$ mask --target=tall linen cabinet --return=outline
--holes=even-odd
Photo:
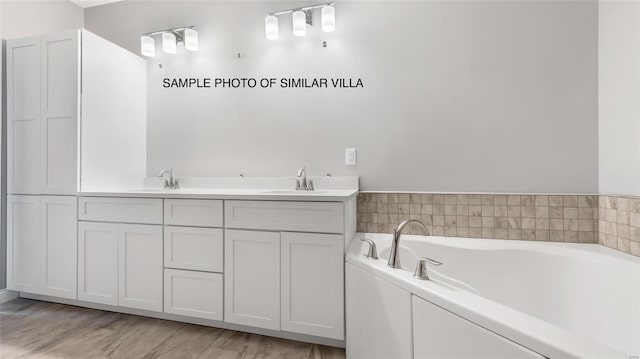
[[[129,186],[144,177],[146,164],[146,61],[139,57],[85,30],[70,30],[39,36],[10,40],[6,42],[7,111],[7,287],[12,290],[72,299],[77,299],[78,213],[76,195],[81,188],[97,189],[101,186]]]

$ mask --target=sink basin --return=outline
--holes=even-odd
[[[314,194],[320,194],[327,193],[327,191],[307,191],[287,190],[269,190],[271,191],[266,191],[263,193],[278,194],[288,194],[295,195]]]

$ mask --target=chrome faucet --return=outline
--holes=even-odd
[[[298,179],[296,181],[296,186],[295,190],[298,191],[314,191],[313,179],[307,179],[306,169],[307,168],[303,167],[301,168],[300,168],[297,174]]]
[[[164,178],[164,175],[168,173],[169,175],[169,179],[164,179],[164,188],[167,189],[180,189],[179,185],[178,180],[173,178],[173,172],[172,168],[169,170],[163,170],[159,173],[157,177],[162,178]]]
[[[410,219],[402,222],[399,226],[394,229],[393,238],[390,254],[388,262],[388,266],[397,269],[401,268],[400,260],[399,245],[401,235],[404,228],[408,223],[414,222],[418,224],[423,227],[425,231],[427,236],[430,235],[429,231],[425,224],[418,220],[414,219]]]

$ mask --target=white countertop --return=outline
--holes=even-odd
[[[241,200],[325,201],[344,201],[358,194],[358,177],[308,177],[314,180],[315,191],[297,191],[293,189],[296,178],[286,177],[210,177],[178,178],[181,189],[162,189],[163,180],[156,177],[144,178],[141,188],[109,189],[92,189],[78,192],[78,196],[123,197],[154,198],[236,199]]]
[[[155,198],[176,198],[217,199],[261,200],[315,201],[344,201],[356,195],[359,190],[323,190],[319,189],[314,191],[299,191],[275,189],[213,189],[209,188],[161,189],[156,189],[143,188],[139,189],[124,189],[89,192],[78,192],[79,196],[122,197]]]

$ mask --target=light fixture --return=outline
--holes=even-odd
[[[155,41],[151,36],[143,35],[140,37],[141,47],[141,51],[142,55],[149,57],[154,57],[155,55]]]
[[[199,46],[198,41],[198,35],[197,31],[192,28],[187,28],[185,29],[184,30],[184,45],[187,50],[192,51],[197,51]]]
[[[174,54],[176,53],[177,46],[177,42],[176,37],[173,33],[168,32],[164,32],[163,34],[162,32],[162,46],[163,50],[165,53]]]
[[[321,11],[322,29],[323,32],[333,32],[335,29],[335,8],[331,5],[327,5],[321,8],[323,9]]]
[[[269,15],[265,17],[265,35],[268,40],[278,40],[279,38],[279,31],[278,18],[273,15]]]
[[[298,37],[305,36],[306,34],[306,24],[307,26],[306,18],[307,16],[305,12],[301,10],[297,10],[292,13],[293,34]]]
[[[313,10],[317,9],[321,9],[322,19],[322,30],[325,32],[331,32],[335,30],[335,8],[333,2],[329,2],[305,7],[279,11],[270,14],[265,17],[265,35],[268,40],[279,40],[278,16],[286,14],[292,14],[292,30],[294,35],[298,37],[306,36],[307,31],[307,27],[313,25]]]

